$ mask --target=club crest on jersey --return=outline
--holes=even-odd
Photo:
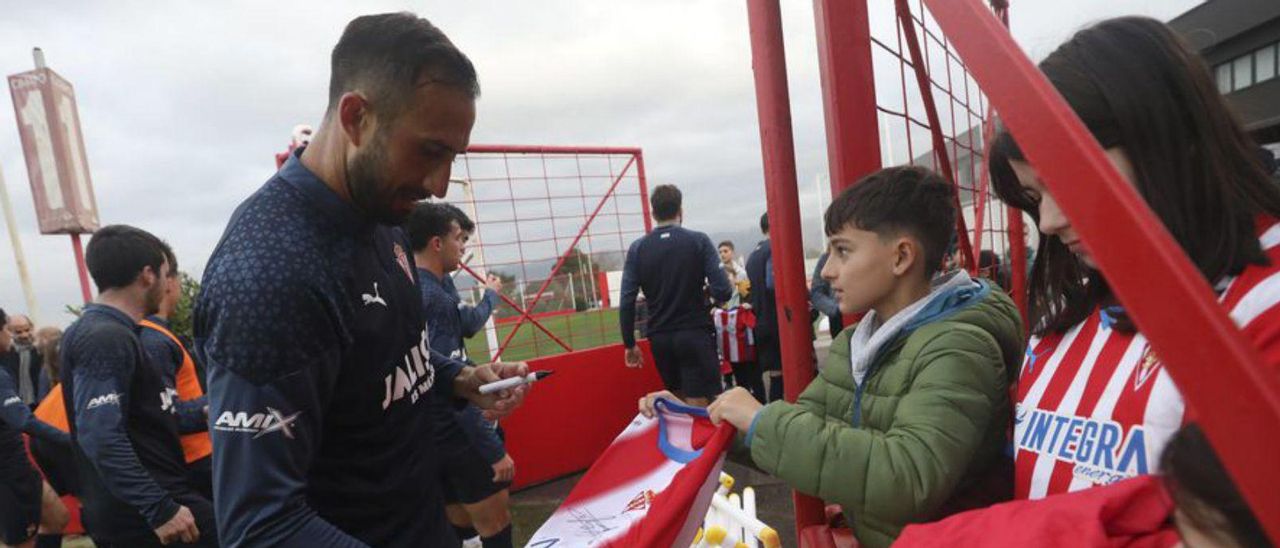
[[[1133,387],[1134,392],[1140,389],[1151,376],[1155,372],[1159,369],[1161,363],[1159,359],[1148,344],[1135,371]]]
[[[407,255],[404,249],[398,242],[393,245],[393,251],[397,262],[400,266],[408,279],[412,282],[413,278],[412,269]]]
[[[655,497],[655,492],[652,490],[644,490],[631,499],[624,509],[623,513],[634,511],[646,511]]]

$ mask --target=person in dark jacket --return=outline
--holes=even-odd
[[[348,24],[333,51],[327,111],[309,146],[295,150],[279,170],[237,208],[207,265],[193,321],[197,360],[207,368],[218,536],[226,546],[453,547],[459,544],[448,524],[436,478],[437,447],[432,443],[433,421],[428,402],[435,397],[476,403],[497,419],[521,403],[525,387],[482,395],[480,385],[529,372],[523,363],[486,364],[470,368],[430,349],[409,242],[399,227],[421,199],[446,196],[453,159],[468,147],[480,87],[473,65],[436,26],[410,12],[360,16]]]
[[[140,339],[151,364],[161,376],[166,387],[175,391],[173,404],[185,461],[191,474],[192,483],[199,493],[212,501],[212,446],[208,431],[207,398],[204,392],[204,382],[190,353],[169,325],[181,297],[181,282],[175,254],[168,254],[166,258],[171,267],[167,277],[163,281],[165,289],[158,311],[141,321]]]
[[[443,487],[447,516],[461,540],[479,536],[484,548],[510,548],[512,544],[508,489],[515,473],[515,464],[498,433],[496,424],[485,420],[474,404],[457,409],[446,401],[435,400],[432,408],[441,418],[436,422],[435,441],[441,448],[440,480]],[[475,307],[462,303],[451,275],[459,269],[466,244],[476,225],[460,210],[448,203],[423,203],[418,205],[405,225],[418,267],[418,280],[431,348],[444,355],[470,363],[463,340],[481,331],[494,309],[502,283],[497,276],[489,273],[482,299]]]
[[[68,511],[48,483],[43,481],[27,456],[22,439],[23,433],[61,448],[69,447],[70,439],[67,434],[36,418],[18,394],[17,385],[6,369],[0,368],[0,545],[45,548],[61,545],[61,532],[68,522]],[[0,328],[0,353],[10,350],[11,340],[9,332]],[[4,325],[6,318],[4,311],[0,308],[0,325]]]
[[[769,403],[783,398],[783,378],[781,368],[780,344],[778,329],[771,247],[769,237],[769,221],[766,213],[760,217],[760,226],[764,239],[759,242],[748,258],[746,268],[751,287],[750,304],[756,315],[756,328],[754,332],[757,348],[757,358],[761,369],[769,380],[766,385]]]
[[[634,329],[635,305],[638,292],[643,291],[650,311],[648,334],[655,364],[666,388],[692,405],[706,405],[723,390],[713,322],[704,287],[709,288],[711,299],[718,304],[728,301],[734,292],[725,273],[721,268],[717,250],[708,235],[682,228],[682,195],[674,185],[660,185],[654,189],[650,201],[656,226],[652,232],[632,243],[625,259],[621,290],[620,323],[628,367],[641,367],[640,349],[636,346]]]
[[[810,301],[813,309],[828,317],[830,336],[834,338],[843,328],[842,316],[839,310],[838,302],[832,290],[831,284],[820,275],[829,258],[829,252],[825,252],[820,255],[811,279],[810,294]]]
[[[82,493],[83,520],[97,547],[139,547],[169,545],[218,546],[212,503],[193,488],[183,459],[173,407],[174,392],[151,365],[138,337],[139,321],[157,311],[164,292],[164,279],[168,274],[167,245],[150,233],[126,225],[112,225],[98,230],[85,250],[88,269],[100,295],[66,331],[61,345],[61,382]]]
[[[9,350],[0,354],[0,368],[6,369],[16,384],[17,394],[30,409],[34,409],[47,393],[51,384],[42,367],[43,360],[34,343],[34,327],[29,317],[18,314],[10,316],[4,328],[9,332],[12,342]]]

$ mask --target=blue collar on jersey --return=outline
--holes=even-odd
[[[341,198],[301,162],[300,156],[305,147],[300,147],[293,152],[278,173],[283,180],[304,195],[312,205],[318,208],[325,218],[333,220],[340,228],[355,229],[369,223],[355,206]]]
[[[1100,324],[1103,329],[1111,329],[1117,321],[1117,316],[1125,312],[1122,306],[1115,305],[1111,306],[1103,307],[1100,310]]]
[[[666,457],[682,464],[686,464],[698,458],[702,453],[702,449],[692,450],[685,450],[677,447],[670,443],[667,436],[666,420],[662,412],[664,411],[683,414],[705,418],[709,416],[705,408],[689,406],[661,398],[654,401],[654,406],[659,411],[657,415],[659,423],[659,448]]]

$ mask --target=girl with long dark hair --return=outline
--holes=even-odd
[[[1163,23],[1147,18],[1127,17],[1104,21],[1079,32],[1039,64],[1042,70],[1218,294],[1222,305],[1259,350],[1270,367],[1280,362],[1280,190],[1266,177],[1255,156],[1255,147],[1233,116],[1202,59]],[[1002,200],[1030,214],[1039,226],[1040,240],[1030,278],[1029,313],[1033,333],[1019,378],[1015,427],[1016,497],[1032,499],[1089,488],[1156,471],[1165,445],[1187,418],[1182,395],[1141,333],[1137,331],[1072,226],[1008,132],[1000,130],[992,144],[990,167],[994,189]],[[1164,321],[1180,321],[1175,314]]]

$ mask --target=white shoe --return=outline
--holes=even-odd
[[[479,536],[476,536],[469,539],[464,540],[462,544],[462,548],[482,548],[483,546],[482,542]]]

